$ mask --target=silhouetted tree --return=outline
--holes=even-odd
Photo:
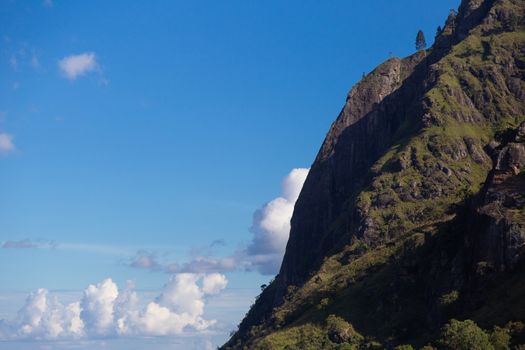
[[[416,47],[417,51],[420,51],[425,49],[427,45],[426,42],[426,40],[424,34],[420,29],[417,34],[416,41]]]
[[[437,30],[436,31],[436,38],[440,35],[443,30],[441,26],[438,26]]]

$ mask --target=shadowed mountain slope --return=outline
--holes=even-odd
[[[280,271],[273,282],[262,292],[224,349],[304,349],[360,348],[392,348],[401,342],[419,346],[436,338],[440,328],[450,318],[471,318],[485,328],[525,319],[524,249],[525,245],[525,185],[522,170],[525,165],[525,127],[521,124],[525,119],[525,0],[463,0],[457,13],[451,13],[432,48],[402,59],[390,58],[353,87],[341,112],[331,127],[312,166],[295,207],[288,244]]]

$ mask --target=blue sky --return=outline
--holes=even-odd
[[[78,293],[79,301],[85,288],[110,278],[123,291],[128,280],[132,280],[138,293],[154,303],[173,273],[189,273],[200,276],[194,300],[206,302],[202,317],[218,321],[201,333],[178,333],[158,341],[220,343],[241,318],[262,284],[270,280],[278,265],[287,228],[283,223],[291,213],[301,183],[330,125],[342,107],[348,90],[366,73],[391,55],[406,56],[414,51],[416,30],[423,29],[430,44],[438,25],[442,25],[450,8],[457,7],[458,0],[348,1],[140,1],[5,1],[0,2],[0,190],[0,318],[13,319],[28,293],[42,287],[72,303],[68,295]],[[218,293],[204,293],[204,278],[220,275],[228,280]],[[0,342],[0,348],[24,349],[28,340]],[[103,336],[115,349],[126,348],[126,338]],[[145,347],[153,339],[140,338]]]

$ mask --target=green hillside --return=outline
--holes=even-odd
[[[368,75],[352,89],[341,113],[332,126],[313,165],[295,208],[290,239],[279,275],[261,294],[224,349],[432,349],[525,349],[525,252],[525,127],[521,124],[525,119],[525,0],[463,0],[457,14],[451,13],[432,48],[403,59],[390,59]]]

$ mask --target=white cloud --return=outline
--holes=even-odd
[[[118,287],[111,279],[107,279],[97,285],[89,285],[84,292],[84,296],[81,305],[82,308],[81,317],[87,327],[96,334],[100,334],[104,335],[109,333],[113,330],[112,327],[114,323],[114,310],[115,302],[119,295]]]
[[[309,172],[309,169],[305,168],[295,168],[287,175],[283,181],[282,186],[282,194],[285,199],[291,202],[295,203],[299,196],[302,189],[304,183]]]
[[[98,65],[95,53],[91,52],[74,55],[67,56],[61,59],[58,63],[60,69],[63,74],[70,80],[74,80],[78,77],[98,69]]]
[[[205,296],[218,293],[226,287],[227,281],[225,275],[203,275],[187,273],[181,273],[171,277],[169,281],[164,287],[162,293],[152,302],[148,303],[144,310],[137,312],[129,312],[119,319],[119,329],[131,334],[140,335],[164,335],[183,334],[188,327],[198,331],[204,331],[216,322],[215,320],[205,320],[203,317],[205,305]],[[202,288],[198,283],[202,281]]]
[[[64,306],[55,297],[50,297],[47,290],[40,289],[30,295],[14,320],[10,321],[0,320],[0,340],[29,339],[44,339],[48,340],[107,337],[148,336],[179,335],[184,334],[187,330],[204,331],[214,324],[216,320],[207,320],[203,318],[207,296],[218,293],[226,287],[227,281],[225,275],[215,274],[209,275],[184,273],[172,276],[158,297],[141,307],[139,299],[132,285],[128,285],[123,291],[119,291],[118,286],[109,278],[95,285],[90,285],[85,289],[82,299]]]
[[[291,171],[282,182],[282,195],[269,202],[254,213],[253,222],[252,226],[250,230],[253,234],[253,238],[246,251],[249,262],[253,266],[263,274],[273,274],[277,272],[281,263],[289,236],[290,228],[290,222],[293,212],[295,203],[299,195],[309,170],[305,168],[296,168]]]
[[[16,148],[13,142],[14,137],[12,135],[5,133],[0,133],[0,154],[7,154],[12,152],[16,150]]]
[[[73,338],[80,336],[82,333],[83,324],[79,317],[80,311],[79,303],[74,303],[64,306],[54,298],[49,298],[47,289],[39,289],[35,292],[30,294],[27,298],[25,304],[19,311],[16,320],[11,323],[4,321],[0,321],[0,337],[5,340],[18,338],[49,339],[53,339],[67,335],[68,337]]]
[[[203,278],[203,284],[202,289],[205,294],[216,294],[218,293],[225,288],[227,284],[227,280],[225,276],[221,274],[217,273],[213,273],[213,274],[208,275]]]

